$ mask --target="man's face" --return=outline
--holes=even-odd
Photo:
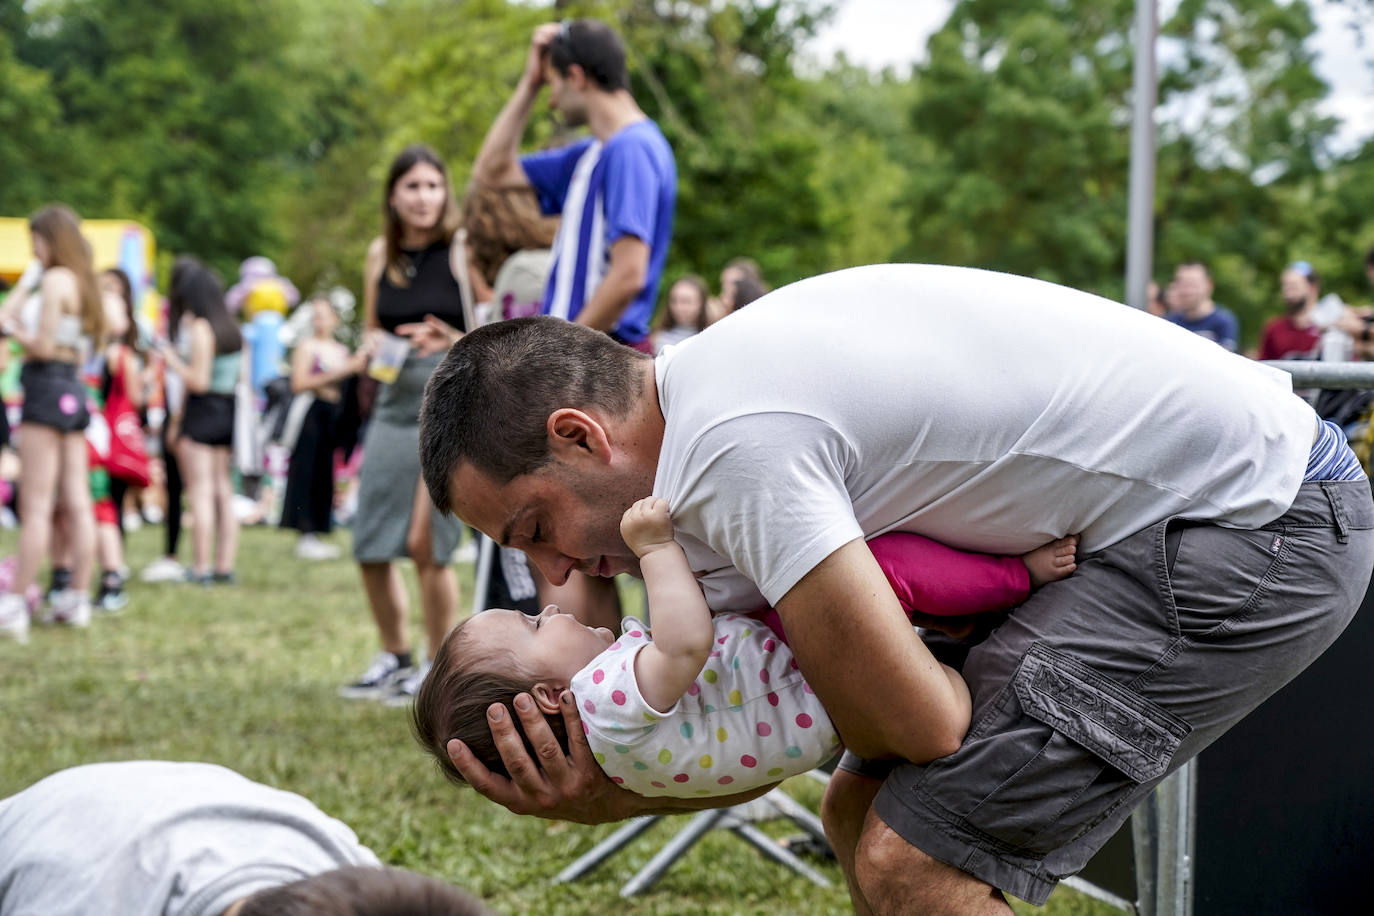
[[[459,465],[450,480],[451,502],[458,517],[493,538],[497,543],[523,550],[552,584],[562,585],[574,569],[593,576],[609,577],[626,572],[639,576],[639,561],[621,537],[619,523],[624,513],[636,499],[649,495],[652,486],[609,467],[573,467],[556,457],[545,466],[502,485],[465,462]]]
[[[1312,288],[1307,278],[1296,270],[1289,269],[1282,272],[1280,284],[1282,297],[1289,311],[1300,311],[1310,300]]]
[[[1206,273],[1200,266],[1183,266],[1176,270],[1173,288],[1177,307],[1186,311],[1193,309],[1205,302],[1210,297],[1211,285]]]
[[[571,128],[583,126],[587,123],[587,113],[585,99],[577,84],[586,82],[579,69],[570,68],[568,75],[561,74],[551,62],[545,61],[545,74],[550,93],[549,103],[551,108],[559,117],[564,126]]]

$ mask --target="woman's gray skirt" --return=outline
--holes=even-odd
[[[358,562],[383,562],[409,556],[406,544],[420,471],[418,451],[418,417],[425,384],[444,355],[440,353],[422,358],[412,354],[403,365],[395,383],[380,385],[363,444],[364,454],[359,474],[358,510],[353,523],[353,553]],[[459,540],[463,525],[455,518],[444,516],[430,506],[431,551],[434,563],[448,564]]]

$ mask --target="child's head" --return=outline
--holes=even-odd
[[[415,699],[412,723],[417,741],[436,758],[442,771],[452,782],[465,782],[447,753],[447,742],[457,737],[494,773],[508,775],[493,740],[485,712],[493,703],[501,703],[519,727],[512,700],[519,693],[530,693],[566,753],[568,744],[558,700],[575,674],[613,643],[616,636],[605,628],[589,628],[551,604],[537,617],[512,610],[493,609],[466,619],[445,638],[435,655],[433,666]],[[535,751],[524,739],[532,757]]]

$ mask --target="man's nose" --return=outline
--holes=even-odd
[[[554,550],[539,550],[533,552],[527,551],[528,555],[552,586],[560,586],[565,584],[576,565],[576,561]]]

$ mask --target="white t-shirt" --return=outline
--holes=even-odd
[[[782,287],[657,358],[656,375],[666,426],[653,493],[668,500],[680,542],[714,610],[749,610],[777,601],[826,556],[853,539],[902,529],[971,551],[1016,555],[1065,534],[1081,534],[1080,552],[1093,552],[1176,513],[1233,527],[1258,527],[1287,511],[1301,482],[1317,419],[1308,405],[1292,394],[1288,376],[1240,357],[1163,320],[1101,298],[1040,281],[973,269],[919,265],[877,265],[836,272]]]
[[[747,617],[725,614],[713,618],[715,644],[705,665],[685,695],[667,712],[658,712],[643,697],[633,668],[639,651],[652,642],[649,630],[640,620],[628,617],[618,640],[574,676],[571,683],[595,760],[614,782],[643,796],[691,797],[734,794],[763,786],[809,771],[836,754],[840,740],[829,717],[802,674],[789,648],[765,625]]]
[[[329,817],[302,796],[258,784],[228,769],[208,764],[135,761],[88,765],[61,771],[0,802],[0,916],[82,916],[99,912],[129,916],[219,916],[234,900],[347,865],[378,866],[378,860],[344,823]]]

